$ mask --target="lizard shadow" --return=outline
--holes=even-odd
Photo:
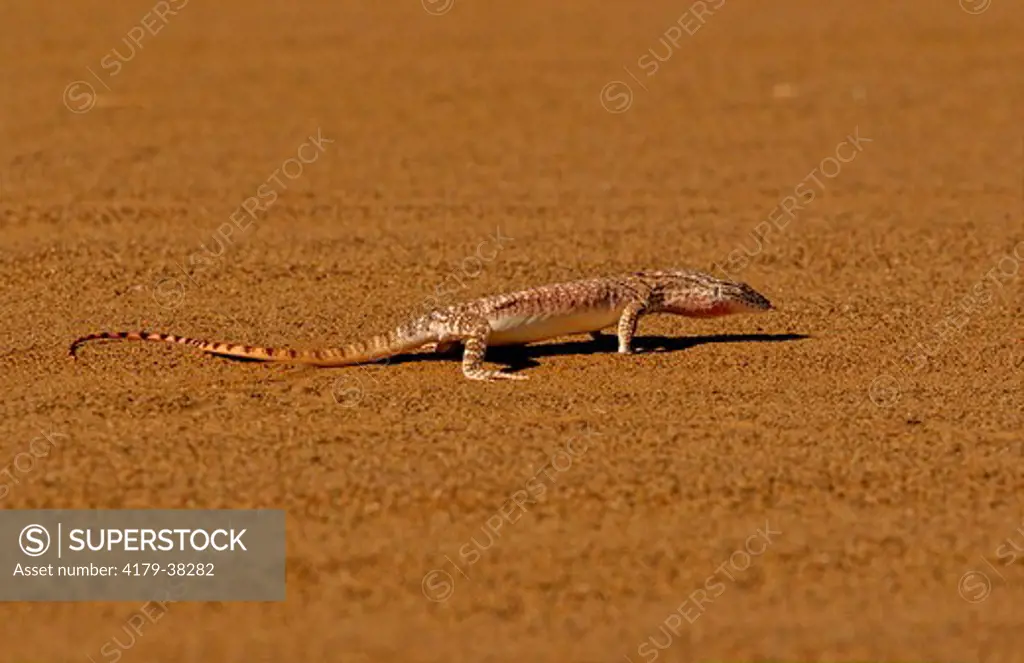
[[[617,337],[612,334],[602,334],[598,338],[536,345],[488,347],[485,361],[505,365],[510,373],[540,365],[537,359],[547,357],[592,355],[617,353],[618,345]],[[681,337],[653,336],[638,336],[633,339],[633,348],[640,354],[683,351],[701,345],[720,343],[748,343],[783,342],[809,339],[809,335],[791,334],[733,334]],[[458,345],[444,353],[429,353],[402,355],[390,358],[391,364],[419,361],[462,361],[462,346]]]

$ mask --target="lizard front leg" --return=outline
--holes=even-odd
[[[486,320],[480,320],[459,330],[459,335],[462,339],[464,346],[462,368],[465,377],[471,380],[491,381],[498,380],[525,380],[528,376],[506,373],[501,371],[485,369],[483,365],[487,347],[487,343],[491,330],[490,326]]]
[[[637,326],[640,317],[646,309],[645,303],[640,301],[635,301],[628,304],[623,311],[620,317],[617,330],[618,341],[619,345],[618,349],[618,353],[623,354],[629,354],[633,353],[632,342]]]

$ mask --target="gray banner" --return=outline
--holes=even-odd
[[[285,512],[280,510],[1,510],[0,521],[0,601],[285,601]]]

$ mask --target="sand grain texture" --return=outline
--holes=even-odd
[[[132,2],[16,3],[5,9],[0,110],[0,461],[15,457],[42,427],[68,437],[4,498],[3,508],[279,507],[288,510],[288,601],[282,604],[177,604],[144,632],[122,661],[587,662],[719,660],[841,660],[1024,661],[1024,553],[1002,565],[995,551],[1009,539],[1024,550],[1024,401],[1024,265],[1024,151],[1022,135],[1024,5],[998,0],[974,16],[952,1],[835,3],[728,1],[695,32],[658,42],[688,7],[675,2],[456,2],[445,15],[430,16],[419,2],[187,3],[113,75],[100,63],[153,6]],[[707,321],[646,319],[639,331],[651,352],[628,358],[581,338],[494,356],[531,376],[522,383],[477,384],[463,380],[456,357],[323,372],[232,362],[155,344],[95,344],[69,363],[65,347],[80,333],[141,327],[240,343],[314,347],[385,329],[459,276],[462,298],[635,268],[721,266],[746,252],[730,269],[780,306],[771,315]],[[99,654],[139,603],[0,605],[3,661],[112,660]],[[319,129],[330,142],[265,212],[190,280],[180,270],[256,190]],[[555,456],[541,495],[489,537],[484,526]],[[855,132],[869,140],[833,177],[806,178]],[[720,570],[766,525],[781,533],[741,571]],[[70,113],[60,95],[75,79],[91,82],[97,97],[88,112]],[[613,80],[632,86],[631,106],[618,114],[601,107],[601,90]],[[440,603],[424,598],[424,576],[434,568],[449,574],[455,591]],[[991,576],[990,596],[972,604],[957,585],[973,569]],[[790,217],[772,211],[803,182],[817,194]],[[668,646],[661,625],[686,601],[685,617]],[[757,242],[770,218],[788,220]],[[604,101],[628,100],[620,85]]]

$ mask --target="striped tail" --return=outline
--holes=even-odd
[[[107,340],[153,341],[192,346],[203,352],[214,355],[268,362],[277,362],[326,367],[363,363],[402,353],[419,347],[431,339],[408,336],[400,330],[392,333],[372,336],[364,340],[339,347],[314,350],[300,350],[242,345],[209,341],[170,334],[143,331],[101,332],[87,335],[74,340],[69,349],[69,356],[75,360],[78,348],[84,343],[95,340]]]

